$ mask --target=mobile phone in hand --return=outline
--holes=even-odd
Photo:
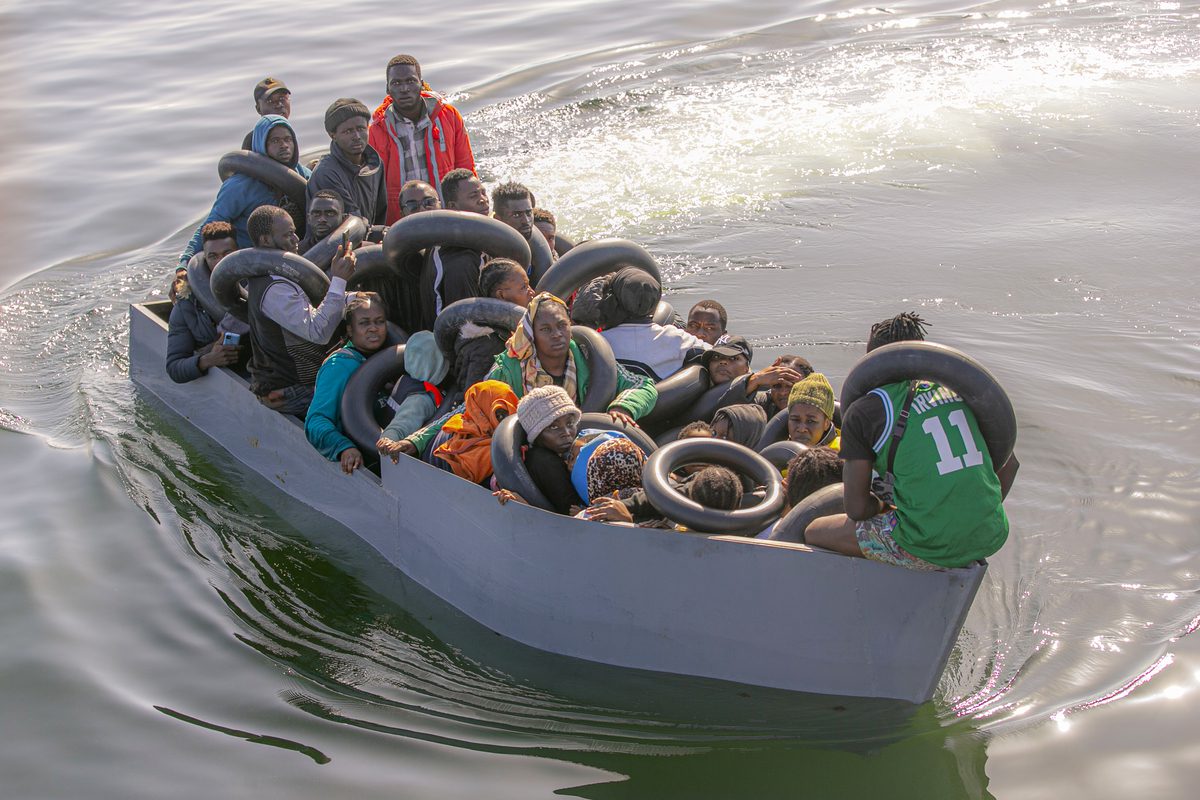
[[[238,346],[240,343],[240,334],[232,332],[225,332],[223,339],[222,344],[226,346]]]

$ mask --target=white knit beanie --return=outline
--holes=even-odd
[[[532,444],[545,429],[563,415],[571,414],[576,422],[581,418],[581,412],[564,389],[553,384],[533,389],[520,399],[517,408],[517,416],[526,433],[528,441]]]

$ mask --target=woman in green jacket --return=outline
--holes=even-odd
[[[570,318],[564,301],[546,291],[534,297],[519,325],[506,344],[505,351],[497,356],[495,364],[484,379],[501,381],[511,387],[518,399],[534,388],[549,385],[561,386],[580,407],[589,385],[589,370],[582,352],[572,339]],[[652,380],[632,373],[617,364],[617,394],[607,407],[614,420],[631,424],[651,411],[657,401],[657,391]],[[428,435],[431,428],[436,433],[436,423],[408,438],[418,455],[423,452],[434,436]]]

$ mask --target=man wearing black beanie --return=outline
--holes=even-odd
[[[330,105],[325,114],[325,127],[331,138],[330,154],[320,161],[308,182],[307,201],[310,206],[316,193],[323,190],[334,190],[343,200],[345,213],[361,216],[368,225],[384,223],[386,213],[386,191],[382,163],[378,153],[368,143],[369,109],[356,98],[339,98]]]

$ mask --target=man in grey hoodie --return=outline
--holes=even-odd
[[[370,225],[383,223],[387,213],[384,173],[380,156],[368,143],[368,126],[371,111],[363,104],[354,98],[339,98],[330,105],[325,114],[325,128],[331,139],[330,153],[320,161],[308,182],[307,196],[310,207],[315,195],[321,190],[334,190],[343,200],[345,213],[361,217]]]

